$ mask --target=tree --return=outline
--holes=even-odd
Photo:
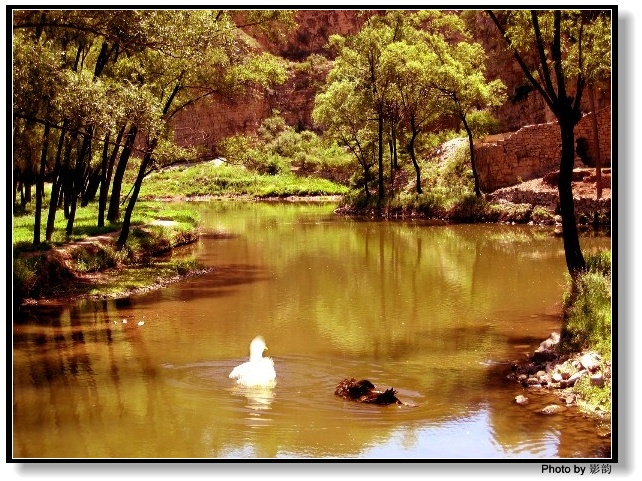
[[[368,200],[371,194],[369,188],[371,177],[370,170],[375,164],[374,150],[377,138],[369,118],[369,99],[356,86],[352,81],[344,79],[327,83],[325,87],[315,98],[315,104],[312,114],[313,119],[316,125],[324,129],[324,134],[337,140],[340,145],[346,148],[354,155],[362,170],[363,178],[363,188],[365,196]]]
[[[84,205],[100,190],[98,225],[102,224],[114,164],[112,195],[107,220],[118,220],[122,179],[129,159],[142,144],[142,166],[132,189],[118,244],[121,248],[127,240],[131,216],[143,177],[172,156],[181,155],[172,142],[171,118],[181,109],[211,95],[237,96],[246,89],[283,81],[285,69],[273,56],[257,53],[251,39],[240,29],[269,30],[268,39],[276,38],[291,24],[292,12],[283,10],[250,10],[241,12],[205,10],[65,10],[47,11],[26,10],[13,12],[14,80],[14,155],[14,170],[21,181],[21,191],[35,178],[39,181],[53,173],[52,199],[47,226],[47,239],[51,236],[59,195],[63,195],[68,236],[72,230],[78,196]],[[50,140],[54,129],[60,132],[57,143]],[[46,155],[55,143],[58,149],[54,155]],[[14,183],[14,199],[18,185]]]
[[[436,56],[436,65],[429,81],[432,90],[436,93],[439,109],[455,116],[462,122],[468,138],[471,164],[474,182],[475,196],[480,197],[481,193],[474,155],[473,133],[469,120],[470,114],[494,106],[501,105],[505,99],[505,86],[499,78],[488,82],[485,77],[485,65],[486,57],[483,47],[479,44],[466,41],[461,41],[452,46],[440,39],[434,38],[431,43]]]
[[[257,54],[228,13],[208,11],[181,11],[179,16],[160,11],[146,19],[146,24],[151,30],[151,38],[155,39],[157,34],[165,44],[162,50],[147,49],[132,59],[132,69],[155,99],[159,111],[158,124],[145,129],[143,157],[129,198],[116,248],[123,249],[128,238],[132,213],[144,178],[154,169],[157,162],[156,148],[171,136],[171,119],[182,109],[209,96],[216,95],[236,96],[241,94],[251,87],[257,88],[283,82],[285,78],[285,67],[277,58],[267,53]],[[269,22],[279,22],[282,16],[268,15]],[[257,21],[262,22],[265,18],[258,14]],[[164,27],[159,32],[155,31],[157,25]],[[248,13],[247,18],[256,18]]]
[[[406,40],[389,44],[382,55],[382,69],[389,77],[393,78],[394,92],[399,101],[401,119],[410,131],[410,137],[406,146],[415,170],[415,189],[418,194],[422,194],[420,167],[416,156],[415,145],[418,135],[438,119],[441,114],[433,98],[430,86],[430,72],[437,60],[435,55],[424,41],[411,45]]]
[[[574,128],[581,118],[581,100],[587,82],[600,72],[610,72],[610,11],[512,11],[496,12],[489,10],[487,12],[531,84],[544,100],[557,119],[561,137],[561,151],[558,188],[566,263],[570,274],[573,279],[587,267],[581,250],[575,214],[572,187],[572,178],[575,156],[575,145]]]

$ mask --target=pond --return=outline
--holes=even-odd
[[[335,216],[331,203],[254,203],[211,201],[198,204],[202,214],[203,234],[199,241],[172,254],[198,260],[213,269],[210,273],[141,295],[126,298],[24,308],[13,318],[13,457],[18,458],[414,458],[448,459],[589,458],[610,453],[611,440],[598,435],[594,422],[571,408],[563,414],[544,416],[536,411],[557,399],[546,393],[529,393],[505,379],[506,364],[531,352],[553,331],[559,331],[565,268],[562,240],[547,229],[527,226],[481,225],[434,225],[418,221],[362,221]],[[274,389],[240,388],[227,376],[234,367],[248,359],[250,340],[263,335],[278,374]],[[344,378],[368,379],[382,390],[393,386],[404,405],[379,406],[346,401],[334,395],[335,386]],[[609,237],[582,237],[584,252],[610,247]],[[524,407],[513,402],[517,394],[527,394],[532,402]]]

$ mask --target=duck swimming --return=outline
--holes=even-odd
[[[335,395],[347,399],[364,403],[370,403],[382,405],[397,404],[404,404],[396,396],[396,391],[392,388],[382,391],[376,390],[374,385],[369,380],[362,380],[358,381],[354,378],[346,378],[338,384],[335,391]]]
[[[237,384],[250,387],[256,386],[269,387],[273,387],[276,383],[276,374],[273,361],[270,357],[263,357],[263,353],[267,348],[264,339],[260,336],[256,336],[250,344],[250,360],[234,368],[229,375],[229,378],[236,379]]]

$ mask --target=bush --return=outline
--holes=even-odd
[[[101,245],[83,246],[74,250],[72,254],[72,258],[75,264],[75,269],[79,272],[85,273],[88,272],[94,272],[110,268],[116,267],[123,258],[123,254],[119,253],[115,248],[115,246],[103,244]]]
[[[62,260],[57,256],[50,256],[42,254],[38,254],[24,257],[18,257],[14,259],[13,268],[14,266],[13,291],[14,303],[18,304],[26,298],[31,297],[37,298],[58,292],[62,292],[70,286],[70,281],[75,277],[73,273]]]
[[[610,382],[608,381],[601,387],[592,385],[590,381],[590,377],[585,375],[578,380],[573,387],[573,391],[580,397],[582,404],[586,404],[594,407],[599,406],[601,410],[610,413],[611,411],[611,393],[612,391]]]
[[[611,325],[612,321],[611,308],[612,297],[611,288],[611,257],[610,252],[604,252],[586,257],[587,271],[578,275],[574,287],[569,278],[569,287],[564,299],[565,308],[564,313],[565,322],[562,331],[562,342],[561,347],[566,350],[576,350],[589,349],[597,351],[604,357],[609,359],[611,355]]]

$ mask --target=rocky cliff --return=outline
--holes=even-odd
[[[311,117],[315,94],[323,83],[331,64],[331,53],[326,50],[327,41],[331,34],[350,35],[356,33],[370,16],[383,13],[379,10],[362,11],[356,10],[297,10],[296,15],[297,28],[291,31],[286,40],[275,44],[257,32],[248,31],[262,48],[281,56],[289,62],[289,77],[287,82],[270,92],[254,91],[240,99],[233,100],[222,98],[211,99],[180,112],[175,121],[175,138],[181,145],[203,145],[211,156],[217,155],[217,141],[236,133],[253,133],[273,109],[279,110],[288,123],[298,129],[313,129]],[[466,19],[477,41],[483,44],[488,54],[487,78],[501,78],[507,86],[508,99],[495,113],[505,132],[517,131],[526,125],[549,123],[554,117],[537,92],[533,91],[520,68],[506,48],[489,18],[480,11],[473,14],[467,12]],[[596,89],[596,106],[598,110],[610,107],[611,89]],[[585,111],[589,111],[588,95],[584,95]]]

